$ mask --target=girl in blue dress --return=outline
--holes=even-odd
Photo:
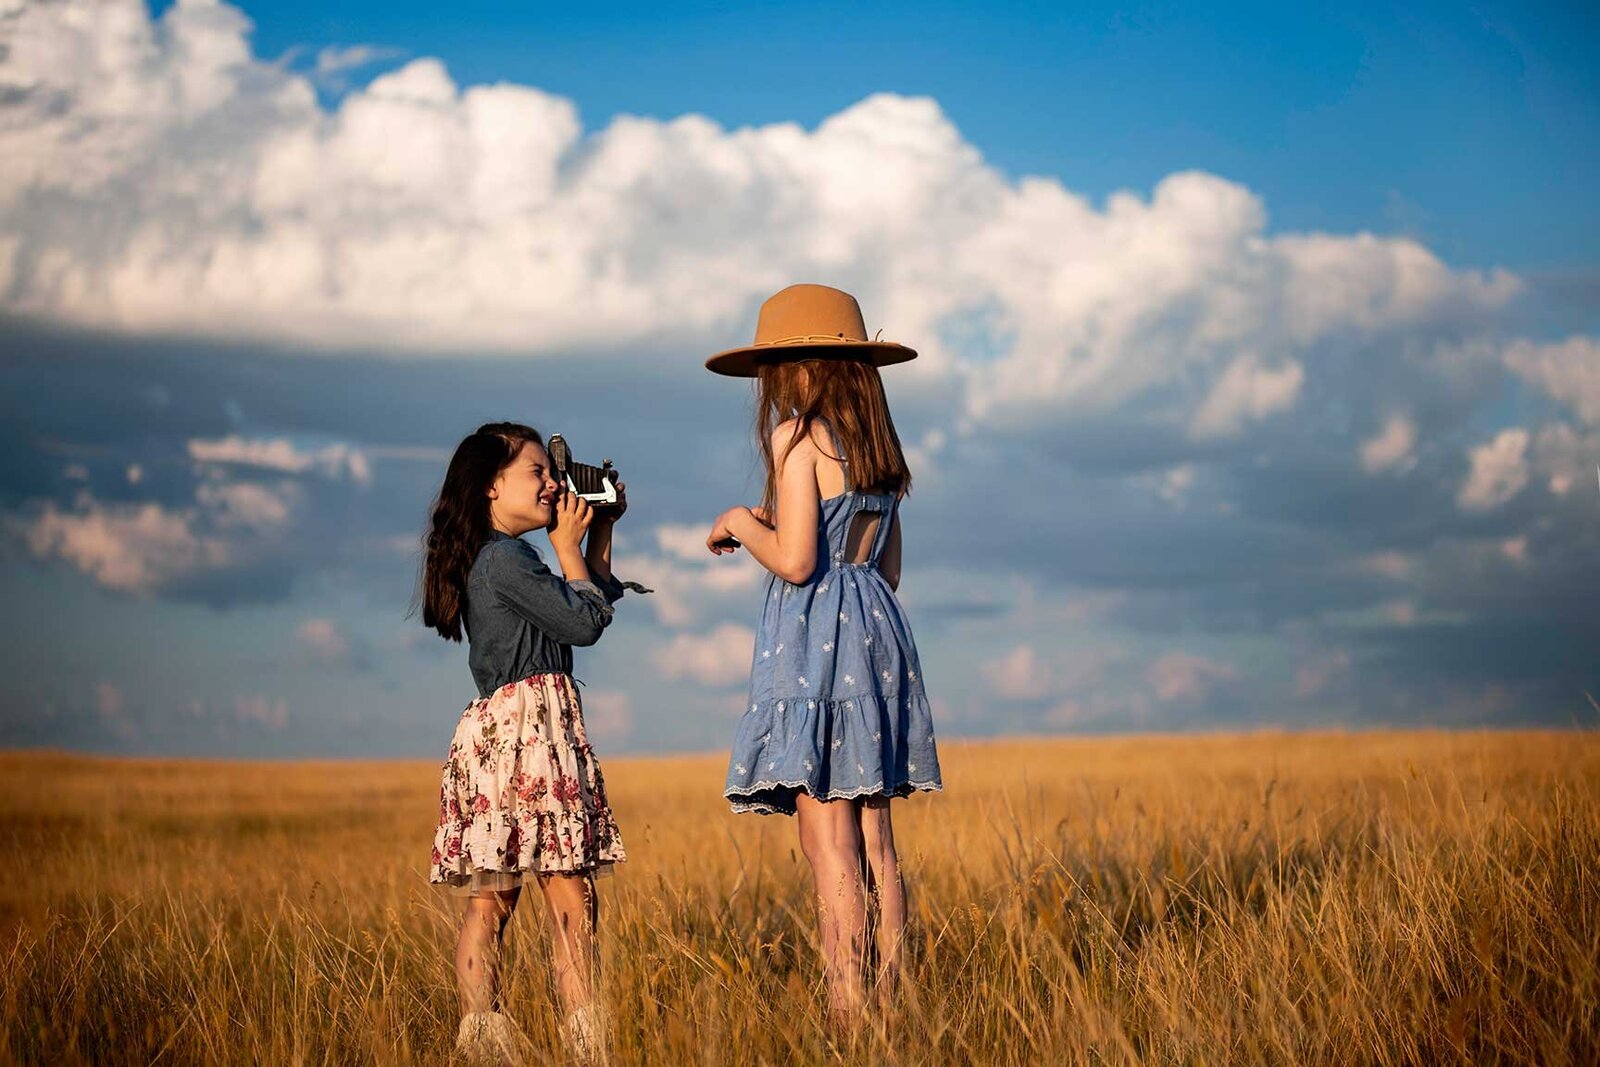
[[[796,284],[771,297],[762,307],[754,345],[713,355],[706,364],[714,373],[757,378],[757,436],[766,464],[766,487],[761,508],[734,507],[718,517],[707,539],[717,555],[743,547],[769,571],[754,648],[749,699],[734,740],[725,790],[734,810],[796,815],[802,848],[812,868],[831,1009],[838,1018],[851,1019],[863,1005],[868,901],[877,906],[877,979],[891,990],[897,979],[906,917],[905,891],[893,840],[890,799],[942,786],[923,677],[910,627],[896,596],[901,564],[900,504],[912,479],[890,415],[878,367],[915,358],[915,351],[898,344],[868,340],[859,307],[851,295],[823,286]]]

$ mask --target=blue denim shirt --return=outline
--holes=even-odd
[[[481,697],[487,697],[502,686],[536,673],[572,672],[572,645],[592,646],[613,617],[612,604],[623,595],[623,585],[616,581],[568,581],[551,571],[532,544],[494,530],[490,539],[481,547],[467,580],[464,619],[469,645],[469,665]]]

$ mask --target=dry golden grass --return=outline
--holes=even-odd
[[[1042,741],[943,746],[947,793],[896,804],[897,833],[913,893],[908,990],[897,1014],[858,1036],[831,1035],[822,1017],[807,886],[791,820],[725,813],[719,757],[606,761],[608,779],[632,860],[601,885],[604,982],[615,1008],[617,1063],[1174,1064],[1592,1063],[1600,1053],[1600,735],[1574,733],[1391,733]],[[5,1060],[32,1063],[384,1064],[446,1062],[457,1019],[450,958],[457,902],[424,884],[436,803],[437,767],[428,763],[240,764],[0,754],[0,807],[8,872],[0,885],[0,920],[10,937],[0,985]],[[523,907],[509,937],[507,1005],[551,1062],[562,1062],[537,908]]]

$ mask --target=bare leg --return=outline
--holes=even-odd
[[[591,875],[585,874],[539,874],[538,879],[544,898],[553,944],[553,961],[557,991],[567,1013],[588,1005],[593,999],[598,967],[596,935],[598,916],[597,898]]]
[[[897,992],[901,971],[901,952],[906,924],[906,896],[893,836],[889,797],[870,797],[859,801],[857,807],[862,845],[876,903],[875,927],[878,971],[877,978],[891,997]]]
[[[866,910],[860,853],[861,839],[853,802],[847,800],[819,801],[802,794],[796,798],[801,845],[812,869],[814,889],[818,899],[820,935],[831,1010],[837,1020],[855,1019],[863,1003],[862,964]]]
[[[513,889],[505,891],[488,891],[473,894],[467,901],[455,956],[460,1009],[463,1017],[475,1012],[498,1011],[499,965],[505,927],[514,910],[520,891]]]

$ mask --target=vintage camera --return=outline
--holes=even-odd
[[[570,448],[561,434],[551,434],[548,440],[547,449],[556,479],[567,492],[575,494],[588,501],[600,513],[618,506],[617,482],[618,473],[608,458],[599,466],[582,463],[573,459]]]

